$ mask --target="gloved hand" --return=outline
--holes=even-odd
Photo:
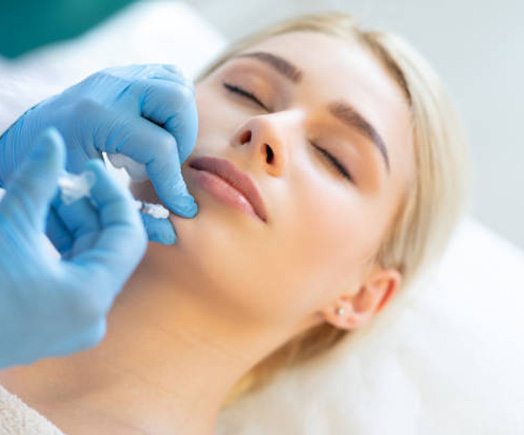
[[[91,190],[91,200],[84,198],[67,205],[60,205],[64,215],[68,215],[67,209],[74,211],[72,220],[66,222],[73,237],[71,255],[67,261],[51,255],[50,246],[44,236],[45,217],[52,197],[57,188],[57,181],[65,162],[65,145],[56,129],[47,129],[19,170],[12,176],[5,195],[0,204],[0,367],[29,363],[41,357],[63,355],[93,346],[105,336],[106,316],[114,299],[141,259],[146,249],[147,239],[138,211],[133,207],[131,194],[111,178],[100,161],[89,161],[85,168],[95,173],[96,181]]]
[[[182,76],[175,67],[167,65],[134,65],[106,69],[91,76],[60,94],[44,101],[28,111],[0,137],[0,186],[5,184],[30,150],[34,140],[45,127],[55,126],[63,136],[67,146],[67,170],[74,173],[81,171],[88,159],[101,158],[103,151],[110,153],[120,153],[144,165],[147,173],[161,201],[173,212],[185,217],[195,217],[198,208],[182,177],[180,166],[192,152],[196,140],[198,125],[198,115],[195,102],[193,84]],[[169,220],[159,220],[144,216],[144,222],[150,239],[165,244],[175,243],[176,235]],[[62,253],[70,249],[71,238],[63,229],[63,223],[54,211],[49,218],[47,233],[56,248]]]

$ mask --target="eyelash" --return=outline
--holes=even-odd
[[[324,149],[311,142],[311,143],[316,149],[320,151],[342,176],[352,182],[353,181],[352,177],[336,157]],[[237,86],[229,84],[224,82],[223,86],[231,92],[239,94],[253,101],[261,107],[269,111],[269,109],[259,100],[257,96]]]

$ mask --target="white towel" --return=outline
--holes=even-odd
[[[16,396],[0,386],[0,435],[65,435],[56,426],[35,410],[27,405]]]

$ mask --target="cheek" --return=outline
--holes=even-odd
[[[238,126],[238,122],[242,119],[239,115],[225,99],[216,89],[210,89],[208,85],[203,85],[197,91],[195,96],[198,113],[198,131],[195,148],[195,152],[203,145],[207,147],[214,148],[228,143],[232,134]]]
[[[346,291],[358,291],[363,280],[369,258],[374,252],[380,239],[380,226],[374,221],[373,204],[347,189],[334,187],[332,180],[322,183],[323,177],[310,177],[309,180],[299,180],[296,186],[291,187],[296,208],[294,212],[286,214],[278,225],[278,237],[281,247],[277,258],[286,265],[286,279],[291,286],[282,290],[298,311],[304,313],[320,307],[332,301],[335,296]]]
[[[213,127],[217,122],[217,112],[208,108],[213,106],[213,99],[209,92],[205,92],[205,90],[200,90],[202,91],[196,93],[196,103],[198,111],[198,132],[197,137],[196,146],[202,142],[202,138],[206,136],[206,132],[213,128]]]

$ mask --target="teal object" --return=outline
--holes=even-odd
[[[128,4],[132,3],[132,0],[0,0],[0,55],[9,58],[17,57],[40,46],[56,42],[60,40],[73,38],[89,30]]]

